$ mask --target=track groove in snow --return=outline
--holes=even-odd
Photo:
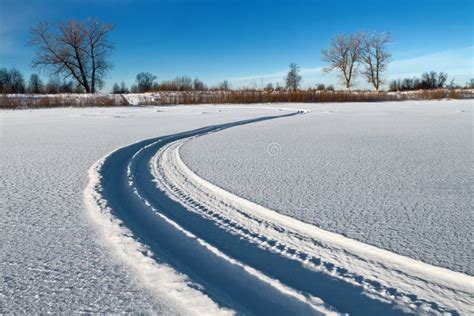
[[[272,211],[235,196],[201,179],[185,166],[179,155],[179,149],[183,143],[194,137],[238,125],[297,114],[297,113],[213,126],[179,134],[143,141],[120,149],[108,156],[91,169],[91,182],[86,192],[89,208],[99,223],[105,219],[107,224],[116,227],[116,234],[111,242],[122,255],[137,271],[144,283],[161,294],[160,288],[170,282],[175,285],[168,295],[187,306],[184,311],[201,313],[233,310],[244,313],[287,314],[340,312],[354,314],[400,314],[404,312],[433,313],[472,313],[473,294],[472,287],[473,277],[432,266],[325,231]],[[155,271],[168,267],[164,274]]]

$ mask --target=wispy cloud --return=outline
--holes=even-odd
[[[391,78],[418,76],[423,72],[433,70],[447,72],[452,77],[458,77],[473,76],[474,68],[474,46],[464,48],[448,50],[415,57],[395,60],[390,64],[387,75]]]
[[[283,83],[285,77],[287,73],[287,70],[282,70],[271,73],[259,74],[237,77],[230,78],[229,80],[233,85],[237,86],[255,86],[259,87],[263,84],[272,83]],[[322,67],[303,67],[300,69],[300,73],[303,77],[303,85],[306,86],[314,85],[316,81],[317,82],[322,82],[330,80],[334,81],[331,75],[327,75],[322,72]]]
[[[385,75],[386,81],[403,77],[410,77],[419,76],[424,72],[434,70],[448,73],[451,79],[455,77],[457,82],[462,84],[470,78],[474,76],[474,46],[456,49],[432,53],[409,58],[404,58],[396,59],[391,62]],[[235,86],[259,86],[271,82],[276,82],[283,83],[287,71],[283,69],[272,73],[259,74],[232,78],[228,80]],[[337,73],[326,74],[322,72],[323,67],[302,67],[300,73],[303,77],[303,86],[312,86],[318,83],[323,82],[327,84],[332,84],[341,87],[338,81]],[[364,79],[359,76],[356,80],[356,87],[363,88],[370,88]]]

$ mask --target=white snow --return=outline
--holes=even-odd
[[[88,182],[88,170],[98,159],[116,148],[147,138],[174,133],[204,126],[268,114],[273,111],[253,109],[233,109],[226,107],[202,106],[179,107],[118,108],[70,108],[35,110],[0,111],[0,235],[0,313],[92,312],[178,313],[187,311],[171,295],[158,297],[155,292],[144,289],[141,279],[137,278],[116,256],[112,256],[96,226],[90,223],[83,200],[83,192]],[[165,271],[162,290],[182,287],[182,284],[171,284],[186,278],[173,273],[167,265],[159,265]]]
[[[324,303],[317,298],[300,294],[248,266],[221,252],[218,245],[206,242],[207,234],[212,232],[206,229],[213,222],[192,221],[196,224],[205,224],[200,227],[189,227],[187,211],[183,214],[181,205],[173,202],[155,187],[148,166],[150,160],[158,148],[173,140],[218,129],[219,125],[206,128],[163,137],[145,140],[116,150],[99,161],[91,171],[89,184],[85,192],[86,202],[92,218],[97,222],[104,232],[103,236],[115,253],[136,272],[144,285],[152,289],[161,296],[170,296],[161,284],[163,278],[158,267],[150,261],[142,259],[144,249],[150,258],[166,258],[166,261],[198,282],[171,295],[190,311],[200,314],[216,314],[216,306],[209,303],[206,294],[223,305],[226,311],[230,308],[239,312],[262,313],[318,314],[322,311],[332,313],[332,309],[327,310]],[[195,288],[202,289],[201,297],[197,300]],[[166,287],[184,287],[188,281]],[[224,126],[231,126],[235,123],[229,123]],[[292,111],[294,115],[298,112]]]
[[[474,278],[466,275],[430,265],[355,241],[337,234],[331,233],[268,209],[238,197],[202,179],[192,172],[182,161],[179,152],[181,146],[190,140],[184,138],[160,150],[151,162],[153,173],[159,184],[191,211],[201,214],[226,230],[242,239],[249,239],[260,247],[280,254],[296,261],[300,261],[302,265],[343,280],[349,284],[359,286],[365,290],[366,294],[381,300],[394,301],[401,309],[413,312],[420,312],[420,306],[425,306],[424,312],[435,313],[444,313],[443,308],[447,307],[462,313],[470,313],[472,302],[472,286]],[[316,258],[318,263],[312,264]],[[270,245],[269,239],[275,244]]]
[[[239,106],[145,107],[0,111],[0,185],[7,190],[0,191],[0,313],[74,313],[227,314],[232,312],[262,314],[325,314],[348,312],[355,314],[398,314],[402,311],[422,313],[472,313],[474,298],[470,268],[471,210],[472,105],[468,101],[365,104]],[[312,111],[289,116],[303,107]],[[240,121],[271,116],[269,120]]]
[[[333,232],[434,265],[473,275],[472,254],[472,196],[472,100],[459,101],[401,102],[388,103],[296,105],[312,110],[308,115],[263,122],[234,128],[197,138],[182,148],[183,161],[202,178],[239,196],[261,205]]]

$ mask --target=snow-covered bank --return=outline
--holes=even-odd
[[[140,281],[111,254],[108,248],[102,245],[102,239],[88,219],[83,201],[83,191],[88,181],[88,169],[102,156],[115,149],[140,140],[234,120],[250,118],[277,112],[269,109],[212,107],[199,106],[195,107],[99,108],[80,109],[76,108],[12,111],[0,111],[0,212],[0,313],[94,313],[98,312],[168,314],[178,313],[183,310],[175,301],[160,297],[143,288]]]
[[[339,91],[301,90],[296,92],[284,90],[267,91],[257,90],[241,90],[219,91],[212,90],[204,91],[164,91],[140,93],[116,94],[12,94],[0,95],[0,107],[9,109],[27,107],[35,108],[50,107],[80,107],[103,106],[147,105],[206,104],[238,104],[292,102],[318,103],[327,102],[374,102],[408,100],[424,100],[457,99],[474,99],[474,89],[437,89],[435,90],[425,90],[397,92],[351,91],[353,92]]]
[[[313,112],[305,116],[244,126],[198,138],[186,144],[182,150],[183,159],[190,168],[206,180],[235,194],[267,207],[330,231],[435,265],[473,275],[471,242],[474,238],[470,223],[472,222],[472,162],[472,101],[431,101],[370,104],[349,104],[305,105]]]

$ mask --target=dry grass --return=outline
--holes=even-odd
[[[0,95],[0,108],[8,109],[19,108],[43,108],[66,107],[86,107],[101,106],[105,107],[114,106],[121,106],[128,105],[128,103],[121,95],[89,95],[67,94],[41,95],[14,94],[9,95]]]
[[[258,103],[280,103],[293,102],[310,103],[333,102],[372,102],[406,100],[431,100],[448,98],[452,99],[467,98],[474,98],[474,90],[465,89],[461,90],[437,89],[439,90],[425,90],[405,92],[366,92],[362,91],[354,92],[306,90],[296,91],[273,91],[251,90],[225,91],[199,91],[161,92],[141,94],[131,94],[125,95],[115,94],[73,94],[39,95],[18,94],[0,95],[0,108],[8,109],[19,108],[83,107],[101,106],[106,107],[132,105],[159,105],[182,104],[235,104]]]

